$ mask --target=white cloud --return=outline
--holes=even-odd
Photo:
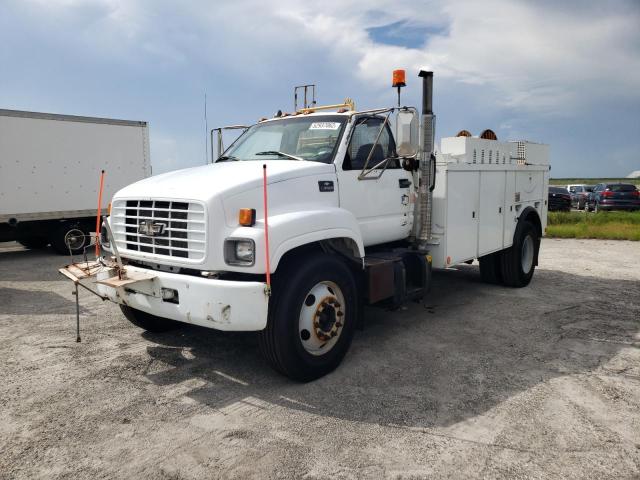
[[[371,107],[394,101],[389,86],[391,69],[406,68],[411,79],[421,67],[431,69],[442,82],[437,97],[469,118],[490,117],[507,133],[521,134],[548,117],[574,119],[605,105],[640,104],[640,8],[636,0],[607,2],[496,0],[423,0],[325,0],[321,2],[245,0],[231,2],[142,0],[7,0],[26,39],[42,38],[42,49],[59,56],[73,56],[73,62],[94,64],[101,70],[89,79],[100,86],[111,81],[109,70],[127,72],[119,81],[127,88],[147,89],[151,105],[143,115],[152,122],[152,147],[164,170],[172,165],[200,162],[202,137],[195,120],[187,132],[185,115],[199,116],[202,95],[206,89],[210,99],[209,124],[245,122],[291,103],[291,86],[300,82],[319,81],[320,101],[334,102],[349,94],[362,106]],[[425,38],[412,48],[377,43],[366,29],[405,21],[393,32],[396,36],[403,26],[425,28]],[[16,55],[2,36],[3,20],[0,16],[0,59],[4,65],[27,64],[32,52]],[[0,99],[26,96],[28,90],[11,92],[5,80],[0,79]],[[60,74],[73,78],[76,72],[59,67]],[[198,158],[185,161],[185,153]],[[6,40],[14,40],[15,34],[9,33]],[[413,83],[406,93],[417,90]]]
[[[177,4],[150,1],[100,0],[81,2],[74,0],[51,0],[38,5],[47,5],[48,10],[94,5],[103,17],[91,24],[92,41],[106,49],[115,49],[130,57],[137,51],[166,65],[183,65],[194,61],[220,65],[240,72],[254,69],[268,72],[311,51],[329,69],[381,88],[386,87],[390,70],[400,65],[412,70],[427,68],[435,70],[437,75],[465,83],[491,87],[502,105],[547,113],[568,108],[573,109],[603,98],[637,98],[640,85],[640,7],[618,2],[618,8],[601,9],[580,2],[565,9],[546,3],[508,0],[465,0],[447,1],[382,0],[363,2],[355,0],[328,0],[321,2],[280,1],[274,3],[254,0],[215,3],[200,1]],[[443,33],[434,33],[414,48],[377,44],[369,36],[366,29],[403,20],[415,25],[447,27]]]

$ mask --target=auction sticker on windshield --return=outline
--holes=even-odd
[[[309,130],[323,129],[324,130],[335,130],[339,129],[340,125],[341,125],[340,122],[315,122],[310,125]]]

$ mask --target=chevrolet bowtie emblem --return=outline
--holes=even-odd
[[[150,220],[140,220],[138,227],[138,233],[149,237],[160,236],[164,233],[165,224],[160,222],[154,222]]]

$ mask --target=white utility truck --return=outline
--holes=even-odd
[[[125,186],[150,175],[147,122],[142,122],[9,110],[0,110],[0,241],[18,241],[27,247],[43,247],[50,243],[61,253],[80,253],[90,243],[90,233],[95,231],[99,183],[101,170],[106,170],[105,181],[104,207],[115,192]]]
[[[347,351],[366,304],[393,308],[409,299],[421,299],[430,287],[432,267],[440,269],[479,258],[481,274],[485,281],[522,288],[532,279],[547,218],[548,146],[526,142],[499,142],[489,130],[476,139],[463,130],[458,137],[442,139],[440,152],[434,153],[434,116],[432,110],[432,72],[420,72],[423,82],[422,120],[414,107],[395,107],[358,111],[349,99],[340,105],[318,106],[314,102],[290,114],[279,113],[250,127],[210,165],[159,175],[131,185],[114,194],[110,216],[104,223],[101,241],[110,254],[91,264],[74,264],[60,271],[74,280],[96,276],[98,294],[119,304],[127,319],[146,330],[163,331],[183,322],[226,331],[257,331],[265,359],[278,371],[294,379],[308,382],[335,369]],[[394,87],[404,86],[403,74],[396,70]]]

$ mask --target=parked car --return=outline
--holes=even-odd
[[[635,185],[622,183],[600,183],[595,186],[592,193],[588,197],[585,207],[586,211],[629,210],[640,210],[640,193]]]
[[[569,192],[566,188],[561,187],[549,186],[548,199],[548,211],[570,211],[571,207],[571,196]]]
[[[593,189],[593,185],[577,184],[567,185],[567,189],[571,196],[571,203],[572,207],[581,210],[585,208],[586,201],[589,194]]]

